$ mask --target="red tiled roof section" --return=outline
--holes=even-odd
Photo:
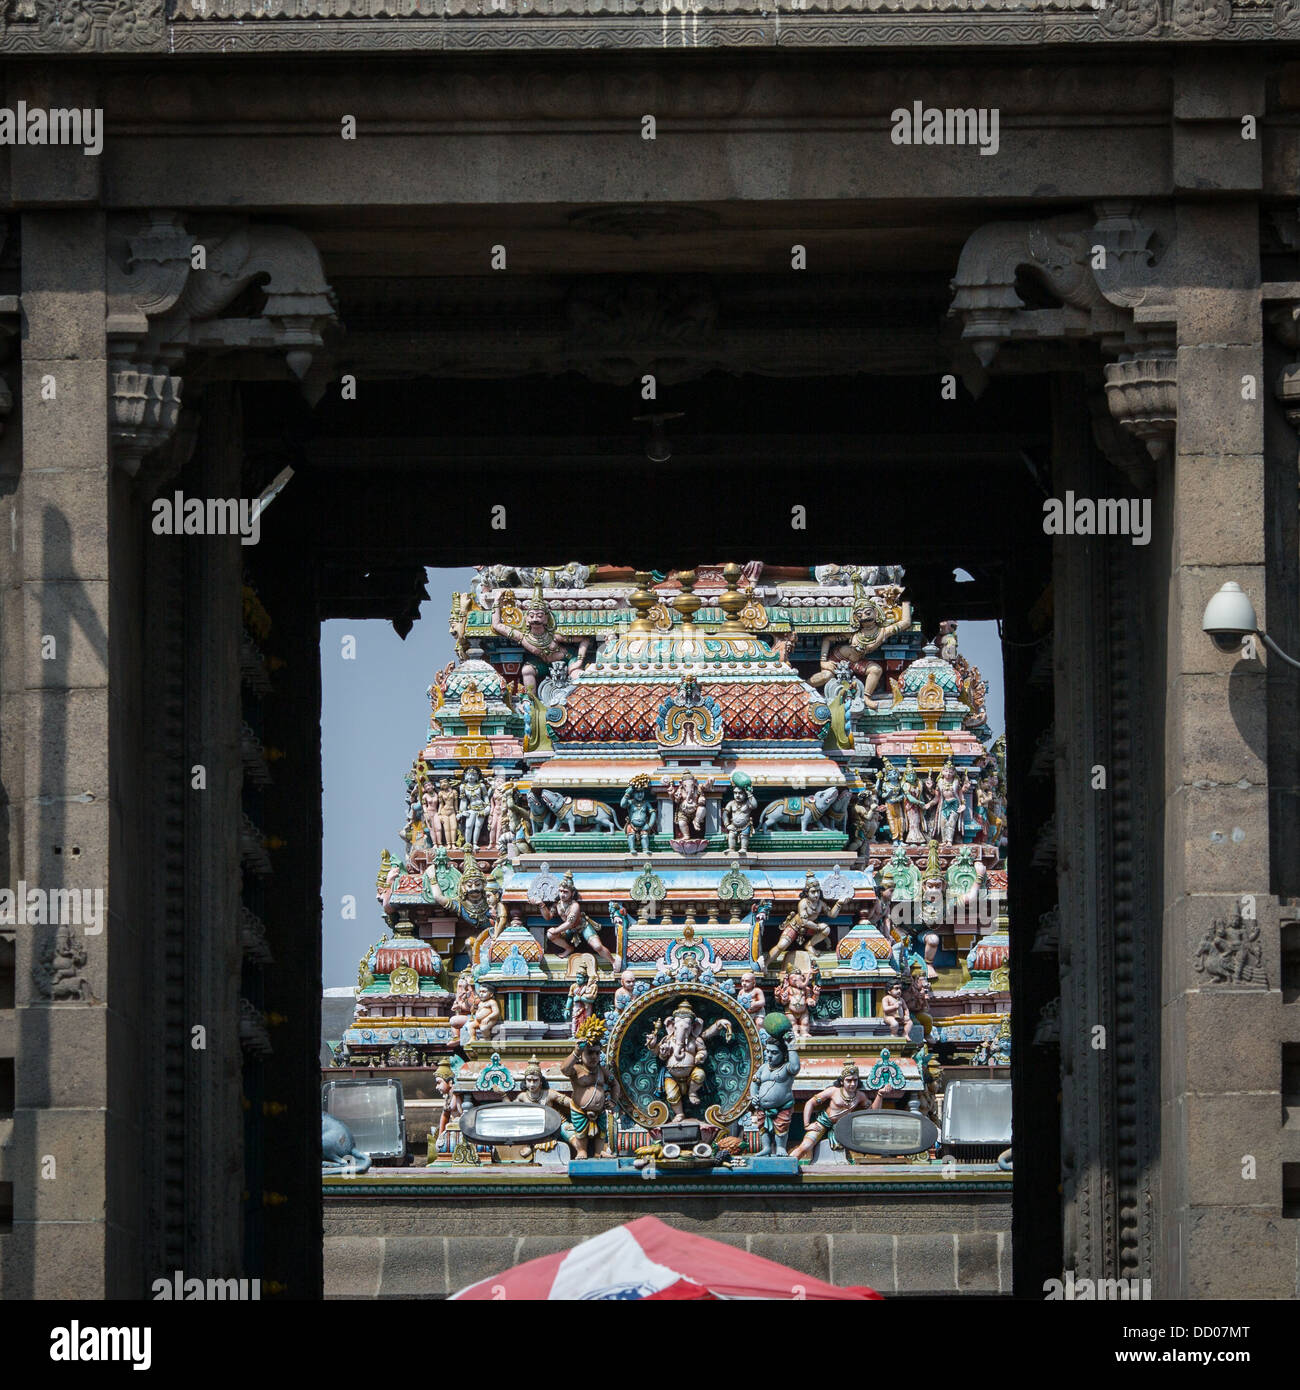
[[[579,684],[566,700],[564,723],[550,732],[557,743],[576,743],[592,741],[655,742],[656,736],[655,718],[662,701],[676,690],[677,683],[593,682]],[[721,708],[728,740],[746,739],[761,740],[820,740],[825,726],[813,719],[814,697],[805,686],[791,680],[782,682],[727,683],[704,682],[704,693],[716,700]]]

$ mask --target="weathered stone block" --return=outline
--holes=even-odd
[[[1276,1073],[1270,1090],[1264,1094],[1186,1095],[1181,1099],[1186,1115],[1186,1156],[1188,1200],[1192,1206],[1224,1207],[1267,1206],[1280,1217],[1281,1195],[1280,1123],[1281,1103]],[[1234,1079],[1224,1076],[1225,1083],[1232,1084]],[[1253,1170],[1254,1178],[1243,1175]]]
[[[826,1235],[756,1234],[750,1240],[750,1253],[779,1263],[824,1281],[830,1281],[830,1252],[828,1239]]]
[[[1173,792],[1187,783],[1265,784],[1267,776],[1266,674],[1259,662],[1240,661],[1227,675],[1186,674],[1174,678],[1167,701],[1166,791]]]
[[[1177,214],[1177,287],[1175,291],[1180,341],[1187,344],[1255,344],[1261,340],[1262,322],[1259,305],[1258,209],[1253,201],[1218,203],[1180,203]]]
[[[384,1240],[380,1237],[350,1236],[326,1236],[324,1242],[324,1296],[328,1299],[377,1298],[380,1293],[383,1266]]]
[[[14,1220],[53,1222],[78,1221],[103,1221],[105,1214],[105,1111],[96,1109],[20,1110],[15,1111],[10,1163],[14,1179]]]
[[[1181,1003],[1185,1029],[1185,1071],[1181,1087],[1248,1092],[1259,1102],[1258,1122],[1276,1129],[1280,1111],[1281,1046],[1284,1039],[1282,998],[1276,989],[1265,991],[1220,990],[1208,985],[1187,995]],[[1239,1193],[1232,1200],[1242,1201]]]
[[[16,1220],[12,1232],[0,1240],[0,1296],[5,1300],[102,1300],[106,1295],[106,1225],[101,1221],[70,1221],[45,1225]]]
[[[486,1278],[508,1271],[516,1262],[517,1238],[459,1236],[447,1238],[447,1291],[451,1293]],[[387,1272],[385,1278],[385,1293],[388,1288]],[[388,1243],[390,1252],[393,1242],[391,1238]]]
[[[928,1236],[899,1236],[897,1248],[897,1292],[901,1294],[922,1294],[957,1291],[957,1271],[955,1249],[957,1237],[953,1235],[937,1234]]]
[[[106,321],[104,215],[98,211],[77,212],[29,212],[23,215],[22,297],[25,360],[104,358]],[[92,166],[100,162],[77,151],[74,155],[81,165]],[[44,158],[50,151],[42,148],[31,153]]]
[[[831,1242],[831,1282],[841,1286],[859,1285],[869,1287],[886,1294],[894,1292],[896,1288],[895,1271],[895,1248],[897,1236],[885,1234],[844,1234],[834,1233]]]
[[[1203,565],[1265,564],[1264,462],[1262,456],[1220,455],[1196,455],[1181,453],[1175,467],[1176,507],[1176,530],[1171,567]]]
[[[1263,424],[1262,405],[1268,383],[1264,376],[1262,350],[1254,346],[1181,346],[1177,353],[1178,387],[1177,454],[1218,456],[1232,454],[1256,456],[1263,453]],[[1244,399],[1242,392],[1253,390],[1253,399]],[[1242,378],[1253,378],[1253,386]]]
[[[99,440],[103,424],[94,424],[94,401],[65,421],[56,432],[68,450],[64,452],[28,444],[28,464],[24,473],[21,515],[22,537],[22,574],[28,579],[104,579],[108,578],[107,461]],[[73,363],[66,369],[103,371],[102,364]],[[72,414],[72,405],[65,405],[64,414]]]
[[[999,1236],[995,1234],[965,1233],[957,1236],[957,1281],[959,1292],[999,1292]]]
[[[101,1107],[107,1102],[108,1084],[105,1066],[107,1022],[107,1010],[99,1007],[26,1007],[15,1012],[22,1063],[16,1069],[16,1102],[18,1107]]]
[[[1265,894],[1269,880],[1268,812],[1266,789],[1259,787],[1216,786],[1208,789],[1189,784],[1172,794],[1166,804],[1166,875],[1172,892],[1240,894]]]
[[[1183,1286],[1167,1296],[1206,1300],[1292,1299],[1297,1296],[1297,1234],[1300,1223],[1258,1209],[1213,1207],[1184,1211],[1169,1221],[1172,1229],[1182,1224]]]
[[[442,1297],[448,1292],[448,1243],[442,1236],[388,1236],[384,1241],[380,1298],[419,1298]],[[461,1279],[453,1270],[451,1290],[470,1283],[481,1274]],[[513,1253],[513,1242],[479,1241],[480,1246],[495,1245],[503,1250],[507,1244]],[[460,1238],[454,1243],[459,1247],[467,1243],[474,1245],[472,1238]],[[466,1248],[461,1257],[472,1262],[473,1252]]]
[[[1175,123],[1173,130],[1173,152],[1172,167],[1174,192],[1253,191],[1262,187],[1261,140],[1243,140],[1240,113],[1229,120],[1198,123]]]
[[[28,689],[24,699],[25,795],[54,801],[90,795],[96,800],[80,804],[91,805],[107,802],[109,783],[108,757],[109,701],[104,689]]]
[[[101,580],[42,581],[30,579],[25,586],[24,628],[29,686],[55,689],[100,688],[107,686],[108,620],[108,584]]]

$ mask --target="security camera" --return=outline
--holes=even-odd
[[[1239,650],[1245,637],[1257,633],[1257,619],[1252,603],[1237,583],[1229,581],[1212,597],[1206,606],[1202,621],[1202,628],[1221,652],[1230,653]]]

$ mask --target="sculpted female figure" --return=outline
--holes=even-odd
[[[925,813],[928,799],[921,779],[910,757],[905,768],[902,781],[903,805],[907,823],[906,844],[924,844],[927,839],[925,823]]]

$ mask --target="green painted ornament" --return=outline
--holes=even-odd
[[[749,789],[752,785],[752,779],[749,774],[739,770],[735,770],[730,776],[730,781],[733,786],[743,789]]]
[[[784,1012],[774,1011],[765,1015],[763,1022],[763,1030],[774,1038],[781,1038],[790,1032],[792,1028],[792,1022]]]

